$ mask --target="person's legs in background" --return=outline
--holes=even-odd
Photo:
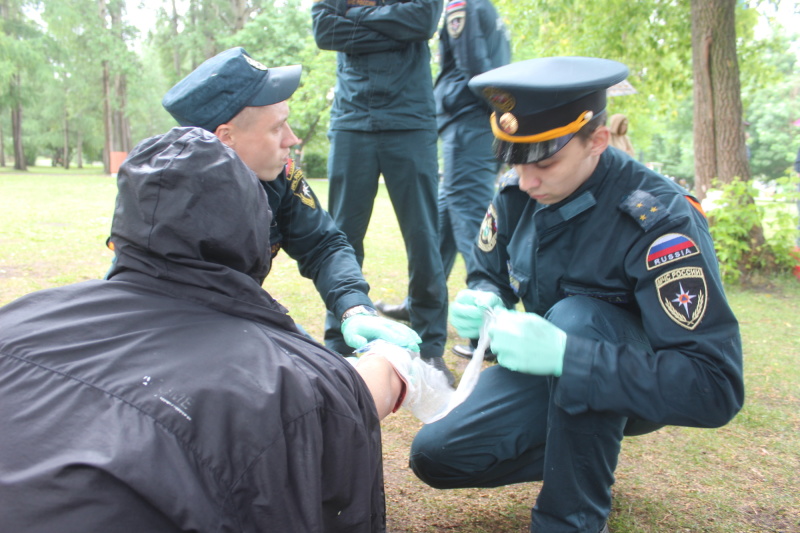
[[[329,135],[331,146],[328,161],[328,175],[329,187],[328,210],[335,223],[344,232],[353,248],[359,265],[363,265],[365,253],[363,242],[370,222],[375,197],[379,188],[378,134],[343,130],[330,130]],[[327,312],[325,326],[325,345],[338,353],[347,354],[353,351],[344,341],[341,331],[341,317],[335,317],[331,312]]]
[[[437,206],[438,168],[436,140],[436,131],[412,130],[379,132],[379,164],[404,240],[408,262],[409,282],[409,306],[411,327],[421,336],[420,355],[423,359],[436,360],[437,367],[444,364],[442,357],[447,335],[447,289],[440,255],[438,249]]]
[[[461,254],[468,273],[473,265],[472,253],[482,221],[495,193],[495,186],[500,165],[494,154],[492,147],[494,137],[489,126],[489,121],[484,113],[478,112],[462,117],[441,132],[444,161],[444,177],[440,186],[439,199],[440,212],[439,216],[440,248],[446,275],[449,279],[457,251]],[[478,339],[471,339],[469,343],[459,344],[453,347],[453,353],[464,358],[471,358]],[[494,360],[494,354],[488,351],[485,355],[487,360]]]

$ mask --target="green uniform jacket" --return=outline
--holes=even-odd
[[[682,188],[611,147],[604,152],[595,171],[583,185],[564,201],[550,206],[540,205],[519,189],[514,171],[507,175],[484,220],[475,253],[478,268],[468,276],[469,287],[498,293],[509,307],[521,300],[526,311],[542,315],[560,299],[575,295],[591,296],[621,306],[640,316],[652,352],[569,335],[555,402],[568,412],[610,411],[663,424],[703,427],[724,426],[740,409],[744,400],[741,341],[737,322],[724,295],[713,244],[704,215],[693,205]]]
[[[436,30],[442,8],[442,0],[409,0],[400,2],[388,0],[324,0],[313,3],[312,10],[314,37],[319,48],[337,51],[337,82],[331,114],[331,129],[365,131],[435,129],[436,125],[428,42]]]
[[[297,263],[300,274],[313,281],[327,308],[337,317],[341,317],[346,310],[357,305],[373,305],[368,295],[369,287],[358,264],[352,247],[327,212],[321,206],[319,201],[304,178],[301,170],[290,163],[276,180],[261,183],[267,194],[274,217],[270,233],[272,258],[283,248]]]

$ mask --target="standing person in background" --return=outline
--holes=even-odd
[[[628,118],[623,114],[615,114],[610,117],[609,123],[610,137],[609,145],[614,147],[622,151],[635,158],[635,151],[631,142],[627,134],[628,128]]]
[[[290,149],[299,143],[288,122],[289,108],[287,101],[298,87],[301,74],[300,65],[268,68],[249,56],[243,48],[235,47],[210,58],[168,91],[161,103],[181,126],[201,127],[214,134],[237,154],[256,174],[267,195],[274,217],[269,235],[273,258],[282,248],[296,261],[301,275],[312,280],[331,316],[331,324],[325,336],[336,340],[335,352],[346,354],[371,340],[381,339],[415,350],[420,340],[417,334],[404,325],[378,316],[368,295],[369,289],[351,246],[325,210],[290,157]]]
[[[442,0],[412,0],[401,2],[378,0],[319,0],[311,7],[315,41],[321,49],[337,51],[337,79],[329,133],[331,147],[328,160],[329,212],[355,250],[358,263],[362,266],[365,256],[364,241],[382,174],[397,217],[406,248],[409,278],[409,306],[411,327],[421,336],[420,356],[453,378],[442,357],[447,335],[447,290],[443,264],[438,250],[437,207],[438,169],[436,123],[428,41],[435,31],[442,9]],[[336,350],[335,340],[328,332],[336,332],[338,317],[328,314],[325,343]]]
[[[496,180],[500,165],[492,149],[493,137],[489,123],[490,108],[468,88],[468,81],[475,76],[508,63],[511,53],[507,28],[490,0],[454,0],[446,3],[444,23],[439,33],[440,71],[434,86],[438,131],[442,140],[444,167],[443,179],[439,187],[438,206],[439,247],[446,278],[450,275],[457,253],[462,254],[468,272],[472,267],[471,251],[478,234],[481,222],[494,194]],[[377,309],[387,317],[409,321],[407,299],[397,306],[375,301]],[[474,347],[457,345],[453,350],[457,355],[470,358]]]

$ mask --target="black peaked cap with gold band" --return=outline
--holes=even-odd
[[[527,60],[505,65],[472,78],[468,86],[477,95],[487,101],[492,109],[491,124],[495,139],[495,156],[507,164],[521,164],[532,163],[551,157],[568,143],[579,129],[595,116],[606,110],[606,89],[628,77],[628,68],[621,63],[606,59],[582,57],[546,57]]]

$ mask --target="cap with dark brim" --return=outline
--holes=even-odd
[[[605,59],[581,57],[552,57],[533,59],[510,64],[474,77],[468,84],[474,93],[486,100],[493,110],[491,125],[496,138],[495,149],[497,157],[509,164],[531,163],[551,157],[567,143],[590,120],[606,109],[606,88],[626,79],[628,68],[619,62]]]
[[[268,68],[250,57],[243,48],[237,47],[225,51],[207,60],[169,90],[162,100],[162,104],[181,126],[201,127],[213,133],[220,124],[228,122],[245,107],[270,105],[287,100],[295,91],[299,84],[302,68],[298,65]]]

